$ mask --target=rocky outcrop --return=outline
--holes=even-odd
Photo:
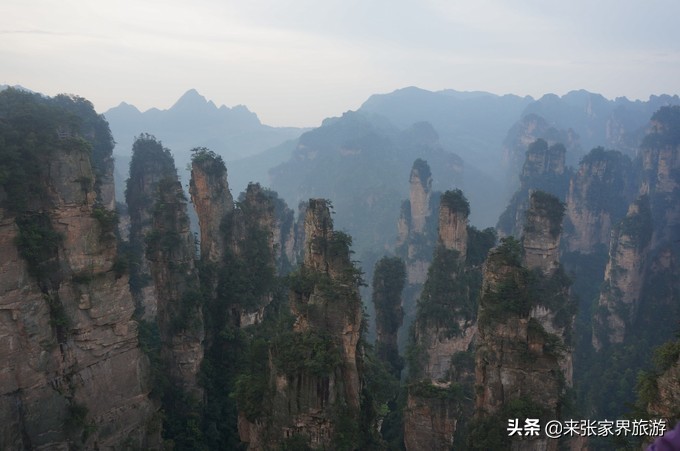
[[[146,237],[147,249],[146,253],[158,298],[158,310],[157,319],[161,340],[161,356],[167,366],[171,380],[186,392],[191,394],[197,399],[201,399],[202,390],[199,386],[197,378],[203,355],[204,332],[202,310],[202,296],[200,290],[198,275],[195,266],[195,248],[194,237],[190,230],[186,199],[177,175],[159,180],[153,212],[152,229]]]
[[[441,193],[431,191],[432,180],[430,168],[427,162],[421,159],[416,159],[413,164],[410,175],[410,190],[409,199],[402,202],[401,213],[398,223],[398,235],[394,253],[403,260],[406,270],[406,285],[403,292],[404,325],[398,334],[398,340],[400,349],[404,350],[409,328],[416,316],[416,303],[426,279],[433,252],[438,240],[437,229],[439,218],[436,213]],[[442,221],[448,220],[442,217]]]
[[[627,215],[613,231],[604,283],[598,302],[599,308],[594,320],[593,345],[598,351],[606,343],[623,343],[632,325],[660,319],[651,313],[663,308],[673,308],[671,282],[677,275],[677,267],[670,256],[677,247],[677,228],[680,223],[680,207],[678,201],[680,185],[680,140],[677,133],[680,128],[680,107],[666,107],[658,111],[653,117],[648,133],[642,143],[637,164],[641,179],[639,187],[639,197],[629,206]]]
[[[221,157],[206,149],[194,149],[194,156],[191,167],[190,194],[199,222],[201,259],[214,263],[221,261],[224,257],[223,253],[226,248],[225,233],[221,228],[226,218],[233,212],[234,206],[232,197],[227,180],[227,171]]]
[[[159,182],[164,178],[176,176],[174,161],[168,149],[164,148],[156,138],[150,135],[140,135],[133,145],[133,158],[130,165],[130,174],[125,192],[130,220],[130,227],[129,236],[131,253],[130,278],[130,286],[139,316],[145,320],[152,322],[156,320],[158,299],[155,285],[152,281],[151,271],[148,259],[145,252],[145,237],[152,231],[152,215]]]
[[[462,258],[465,258],[467,250],[468,234],[467,218],[469,214],[469,207],[464,200],[459,191],[448,191],[442,195],[440,202],[438,230],[439,243],[446,249],[458,251]]]
[[[564,240],[567,251],[591,254],[598,245],[608,246],[612,227],[624,217],[627,207],[633,199],[634,179],[630,158],[617,151],[596,148],[583,158],[577,171],[570,180],[566,203],[566,211]]]
[[[648,413],[654,418],[661,418],[668,419],[670,427],[680,421],[680,358],[679,358],[655,378],[655,390],[649,403],[645,406]],[[678,347],[678,343],[668,343],[665,348],[673,346]]]
[[[513,196],[508,206],[499,218],[497,229],[501,236],[521,236],[523,230],[526,213],[529,206],[529,196],[531,191],[538,190],[544,191],[555,196],[561,200],[565,200],[569,181],[569,170],[565,165],[566,148],[561,144],[548,145],[544,139],[538,139],[529,145],[520,178],[520,188]]]
[[[508,171],[508,185],[512,190],[517,188],[517,175],[520,174],[520,180],[524,173],[523,166],[526,160],[526,149],[538,140],[546,142],[550,146],[560,142],[571,151],[579,150],[578,136],[572,129],[566,130],[560,130],[537,114],[531,113],[526,115],[509,130],[503,145],[503,159]],[[559,164],[559,159],[552,162]]]
[[[236,252],[241,255],[245,254],[244,241],[248,228],[255,228],[261,230],[266,237],[269,251],[273,259],[273,264],[276,268],[278,273],[282,275],[290,271],[298,261],[296,253],[296,231],[294,221],[294,213],[275,192],[262,187],[257,183],[251,183],[239,199],[240,209],[235,220],[237,224],[234,228],[234,234],[232,238]]]
[[[410,185],[409,200],[403,203],[400,218],[398,224],[397,253],[405,260],[407,272],[407,282],[411,285],[419,285],[424,283],[426,277],[429,257],[432,246],[434,228],[431,224],[433,220],[432,211],[433,194],[431,190],[432,179],[429,165],[424,160],[418,159],[414,162],[411,172],[409,181]]]
[[[471,357],[476,330],[474,303],[478,289],[470,275],[474,270],[466,266],[466,252],[468,244],[467,221],[470,206],[460,190],[443,193],[440,201],[438,243],[418,305],[418,312],[415,322],[409,370],[410,383],[408,393],[407,406],[404,412],[404,442],[407,450],[448,449],[453,445],[458,422],[461,416],[470,415],[472,406],[465,402],[465,393],[472,393],[472,372]]]
[[[639,306],[643,281],[644,266],[652,235],[652,220],[648,196],[642,196],[629,207],[628,213],[621,223],[612,233],[608,262],[605,271],[605,278],[598,302],[599,309],[594,318],[593,346],[597,350],[601,349],[603,343],[622,343],[626,333],[626,326],[633,320]]]
[[[559,251],[562,219],[564,214],[564,206],[553,196],[541,191],[535,191],[530,194],[529,205],[526,215],[526,222],[522,242],[524,250],[524,261],[527,268],[531,269],[538,268],[545,274],[551,274],[559,267]]]
[[[423,233],[427,217],[431,215],[430,206],[430,200],[432,181],[430,169],[425,161],[419,159],[414,162],[409,181],[410,185],[409,197],[410,203],[410,230],[414,233]]]
[[[25,203],[19,209],[3,202],[0,215],[0,339],[0,449],[46,449],[156,447],[160,441],[157,408],[147,397],[150,390],[148,361],[139,348],[136,323],[132,318],[134,306],[128,287],[128,278],[117,264],[118,254],[115,236],[115,213],[97,192],[97,175],[91,157],[95,130],[86,122],[61,134],[38,121],[32,124],[23,115],[17,126],[30,124],[32,136],[25,131],[3,137],[9,145],[14,139],[24,151],[24,161],[36,175]],[[55,100],[30,95],[3,92],[0,103],[12,94],[26,112],[41,104],[34,117],[52,114],[56,124],[71,124],[83,116],[68,119]],[[92,105],[83,99],[63,97],[58,102],[84,111],[96,118]],[[42,153],[32,153],[29,146],[20,143],[25,139],[39,140]],[[14,127],[13,115],[4,116],[4,131]]]
[[[506,431],[508,418],[523,417],[539,418],[545,420],[559,418],[564,394],[572,379],[571,332],[576,305],[569,295],[569,283],[559,265],[554,247],[559,241],[562,207],[558,199],[543,193],[533,193],[524,235],[524,243],[533,245],[531,249],[522,249],[521,244],[511,238],[504,239],[502,245],[491,252],[484,266],[483,283],[478,316],[478,342],[475,356],[476,404],[475,423],[470,439],[475,448],[510,446],[514,449],[557,449],[558,442],[542,437],[532,440],[513,441]],[[521,409],[521,415],[513,409]]]
[[[362,323],[362,311],[357,282],[358,273],[349,259],[350,237],[334,230],[328,204],[325,200],[311,199],[307,205],[303,226],[305,239],[302,267],[291,275],[291,290],[289,295],[292,329],[282,330],[272,341],[269,353],[268,376],[267,384],[272,393],[270,398],[263,400],[261,419],[242,411],[239,417],[239,431],[241,440],[249,444],[249,449],[268,449],[284,443],[303,443],[313,448],[336,449],[343,447],[357,448],[359,436],[358,425],[361,402],[362,378],[362,349],[360,343]]]
[[[404,414],[404,445],[407,450],[438,450],[451,449],[452,447],[458,421],[461,416],[461,412],[457,402],[451,402],[447,397],[448,386],[433,385],[434,388],[425,388],[437,396],[418,396],[414,394],[409,394]],[[430,394],[424,390],[422,394]]]

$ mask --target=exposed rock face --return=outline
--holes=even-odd
[[[151,271],[148,259],[145,253],[145,236],[152,231],[152,215],[159,182],[164,178],[176,176],[174,161],[168,149],[163,148],[162,144],[151,135],[142,135],[135,142],[133,148],[133,157],[130,167],[130,177],[127,182],[126,197],[130,219],[130,245],[133,256],[133,264],[130,271],[130,285],[136,306],[143,319],[155,322],[158,302],[156,288],[152,282]]]
[[[542,437],[536,440],[513,441],[507,434],[507,418],[513,418],[513,406],[523,405],[523,415],[545,420],[558,418],[563,396],[572,379],[570,339],[575,307],[569,295],[568,282],[557,262],[557,253],[552,250],[559,238],[562,210],[559,200],[552,196],[538,200],[533,192],[525,233],[524,243],[534,243],[533,250],[525,249],[526,257],[523,265],[521,245],[511,238],[507,239],[489,255],[484,268],[484,279],[479,309],[478,344],[475,356],[477,389],[475,393],[476,421],[492,428],[481,433],[479,429],[470,439],[476,448],[486,448],[492,443],[496,446],[510,446],[514,449],[557,449],[558,443]]]
[[[663,285],[669,290],[678,273],[677,267],[667,255],[672,255],[677,247],[677,228],[680,223],[680,207],[677,194],[680,186],[680,143],[677,132],[680,127],[680,107],[663,108],[653,116],[649,132],[643,141],[637,162],[641,175],[638,199],[630,205],[626,216],[612,234],[604,287],[600,294],[598,312],[594,323],[593,344],[598,351],[605,343],[621,343],[625,341],[629,329],[636,323],[653,320],[654,316],[649,313],[664,307],[673,308],[672,296],[663,295]]]
[[[541,115],[531,113],[526,115],[508,131],[508,135],[503,144],[504,161],[508,168],[509,180],[509,186],[514,190],[517,185],[517,174],[526,174],[522,168],[526,161],[525,150],[538,140],[544,141],[550,145],[561,143],[572,151],[579,149],[578,136],[573,130],[559,130],[547,122]],[[557,165],[552,169],[558,169],[560,165],[559,158],[547,160],[550,165]],[[565,163],[562,155],[562,165]],[[546,168],[545,164],[540,165]]]
[[[418,159],[413,164],[409,181],[410,186],[409,199],[402,206],[398,226],[397,248],[404,248],[400,253],[405,260],[408,281],[411,285],[424,283],[427,274],[428,258],[427,254],[428,242],[434,238],[429,236],[431,227],[427,227],[431,219],[432,211],[431,205],[432,201],[432,174],[426,161]]]
[[[402,202],[400,218],[398,222],[398,234],[395,252],[405,263],[407,278],[403,296],[404,326],[399,333],[399,346],[403,349],[407,340],[408,330],[415,317],[416,303],[426,279],[433,251],[437,243],[437,226],[439,218],[436,214],[436,206],[439,202],[440,193],[431,191],[432,179],[429,165],[424,160],[418,159],[413,164],[410,177],[410,190],[409,199]],[[442,221],[455,219],[442,217]]]
[[[654,394],[654,398],[646,407],[649,414],[655,418],[660,418],[671,419],[670,426],[676,423],[680,417],[680,357],[678,360],[656,378],[656,391]]]
[[[225,233],[228,238],[231,255],[225,262],[224,271],[234,271],[228,267],[234,265],[250,269],[252,277],[259,276],[258,283],[267,285],[277,272],[282,275],[291,270],[291,257],[295,261],[291,251],[295,248],[294,239],[293,213],[275,193],[263,188],[258,184],[251,183],[239,199],[239,207],[235,210]],[[241,328],[261,322],[264,316],[264,310],[272,300],[272,291],[261,288],[252,290],[259,292],[256,299],[246,303],[244,299],[234,299],[234,304],[230,305],[231,311],[239,316],[238,323]]]
[[[203,346],[204,333],[199,283],[195,265],[195,242],[189,226],[186,201],[180,182],[176,176],[159,180],[153,216],[152,231],[146,238],[148,258],[158,297],[158,323],[162,344],[161,353],[169,369],[171,379],[187,392],[200,399],[202,391],[198,385],[197,376],[203,356]]]
[[[565,199],[569,181],[569,172],[566,168],[565,163],[566,148],[561,144],[549,145],[544,139],[538,139],[530,145],[526,153],[526,157],[520,178],[520,188],[513,196],[508,206],[499,218],[497,229],[501,236],[513,236],[517,237],[522,234],[526,213],[529,206],[529,193],[534,190],[541,190],[556,196],[561,200]]]
[[[409,182],[410,184],[410,196],[409,196],[411,212],[411,220],[410,229],[415,233],[423,233],[427,217],[431,215],[430,206],[430,200],[432,181],[430,169],[426,162],[422,160],[416,160],[412,169]]]
[[[529,207],[526,213],[526,223],[523,236],[523,245],[525,253],[525,265],[530,269],[538,268],[545,274],[552,274],[559,265],[559,250],[561,230],[561,223],[564,212],[564,206],[552,196],[540,191],[535,191],[530,194]]]
[[[454,194],[444,195],[440,202],[438,232],[440,244],[447,250],[456,250],[462,257],[466,256],[468,236],[467,229],[467,217],[469,214],[469,208],[464,205],[458,205],[456,202],[459,198]]]
[[[626,208],[632,200],[632,188],[634,188],[634,180],[630,158],[617,151],[607,151],[602,148],[595,148],[581,162],[579,168],[570,181],[566,204],[565,233],[564,240],[567,250],[589,254],[599,245],[609,245],[611,230],[624,216]]]
[[[247,228],[256,228],[262,231],[267,237],[268,247],[273,257],[273,263],[281,275],[287,273],[297,261],[297,256],[295,255],[296,237],[293,212],[274,192],[262,187],[256,183],[250,183],[247,188],[245,193],[239,200],[241,204],[240,215],[235,221],[241,223],[236,225],[234,229],[233,244],[238,254],[243,255],[245,251],[242,244]]]
[[[418,159],[414,162],[409,181],[410,185],[409,200],[404,202],[398,224],[398,232],[397,247],[404,249],[399,253],[405,260],[407,271],[407,280],[410,285],[415,285],[424,283],[426,277],[429,257],[429,250],[433,244],[429,242],[435,237],[429,236],[435,227],[427,227],[432,220],[432,205],[433,199],[431,190],[432,180],[430,168],[424,160]]]
[[[472,345],[476,332],[474,312],[470,307],[476,292],[474,285],[470,285],[466,278],[467,220],[470,207],[462,193],[458,190],[442,193],[439,216],[439,241],[419,303],[418,312],[414,326],[413,348],[418,355],[416,360],[411,360],[410,375],[412,382],[409,388],[407,407],[404,412],[404,442],[407,450],[448,449],[453,445],[458,420],[466,409],[471,414],[471,405],[466,406],[462,398],[454,394],[458,390],[472,389],[472,374],[471,359]]]
[[[216,155],[211,155],[203,149],[203,153],[192,160],[190,191],[191,199],[198,217],[201,234],[200,248],[201,252],[201,258],[214,263],[223,259],[223,253],[226,246],[224,239],[225,233],[220,229],[226,217],[232,213],[234,208],[233,199],[228,185],[226,168],[220,158]]]
[[[273,396],[265,401],[270,414],[266,420],[249,421],[244,412],[239,415],[239,431],[242,441],[249,443],[249,449],[270,449],[287,440],[301,440],[313,448],[337,449],[343,440],[348,446],[357,447],[356,436],[348,432],[359,422],[362,354],[360,343],[362,312],[355,271],[349,258],[349,236],[334,231],[327,201],[318,199],[309,199],[304,220],[304,262],[293,283],[289,299],[293,320],[292,331],[284,332],[270,348],[269,384]]]
[[[348,279],[348,271],[353,269],[349,254],[349,246],[352,242],[347,240],[347,236],[334,230],[329,208],[325,200],[317,199],[310,199],[306,213],[304,225],[306,241],[303,267],[314,272],[328,275],[332,281],[346,286],[344,306],[333,306],[324,294],[316,288],[306,300],[305,293],[291,292],[291,309],[296,317],[294,328],[296,332],[303,332],[313,327],[327,332],[341,345],[342,366],[342,383],[345,387],[344,400],[352,409],[359,407],[360,377],[357,365],[359,359],[357,353],[361,333],[362,313],[360,297],[354,276],[350,273]],[[302,310],[311,303],[321,305],[326,311],[321,318],[314,318]]]
[[[648,196],[642,196],[629,207],[628,213],[622,222],[612,233],[608,262],[605,271],[604,287],[601,292],[598,304],[600,308],[594,319],[593,345],[597,351],[602,347],[602,342],[613,343],[622,343],[626,333],[626,327],[633,320],[639,306],[641,293],[646,256],[648,252],[652,234],[652,220]]]
[[[34,188],[22,210],[0,207],[0,310],[0,358],[3,363],[0,372],[0,449],[23,449],[122,448],[127,445],[142,448],[157,447],[160,439],[154,415],[157,409],[148,398],[148,361],[139,349],[136,322],[132,320],[134,306],[127,284],[127,276],[116,271],[117,245],[113,231],[115,227],[115,213],[97,200],[97,174],[91,162],[91,131],[85,126],[57,140],[53,129],[44,130],[36,122],[33,138],[44,139],[39,145],[52,150],[40,155],[25,154],[37,157],[27,162],[40,176],[32,182]],[[38,99],[28,94],[20,94],[23,106],[29,108],[38,101],[44,105],[41,115],[53,107],[53,99]],[[81,98],[68,101],[83,104],[94,115],[93,107]],[[13,124],[10,114],[4,117],[5,125]],[[28,135],[17,136],[8,139],[24,139]]]
[[[435,397],[422,397],[409,395],[404,413],[404,443],[407,450],[438,450],[451,449],[455,432],[461,413],[457,403],[452,403],[448,400]],[[446,390],[448,386],[442,386],[440,390]]]

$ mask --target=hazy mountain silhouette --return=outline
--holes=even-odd
[[[153,108],[142,113],[135,107],[124,102],[104,113],[117,143],[115,153],[119,154],[130,153],[133,138],[143,132],[153,134],[163,141],[166,146],[177,152],[200,146],[208,147],[228,160],[253,155],[299,135],[304,130],[290,127],[284,128],[273,127],[262,124],[255,113],[249,111],[247,107],[240,105],[230,108],[223,105],[219,107],[198,93],[194,88],[184,94],[171,108],[164,110]]]
[[[646,101],[632,101],[624,97],[620,97],[614,100],[607,99],[601,95],[582,90],[570,92],[560,97],[553,94],[546,94],[535,102],[527,106],[522,115],[533,114],[539,115],[558,129],[573,129],[578,136],[584,153],[597,146],[616,149],[629,154],[634,154],[644,134],[644,129],[653,113],[663,106],[680,104],[680,97],[666,95],[652,96]]]
[[[534,100],[530,97],[521,97],[513,95],[500,96],[485,92],[462,92],[451,90],[433,92],[414,87],[408,87],[386,94],[373,95],[361,106],[360,111],[383,115],[397,126],[404,127],[419,121],[428,121],[438,133],[442,146],[457,153],[466,163],[494,177],[499,177],[503,172],[501,161],[497,158],[501,148],[501,144],[509,129],[518,119],[525,108]]]
[[[126,179],[134,137],[144,133],[152,134],[162,141],[163,145],[172,151],[181,175],[186,164],[190,159],[189,150],[195,147],[207,147],[221,156],[227,161],[236,160],[254,155],[276,146],[285,141],[298,137],[305,129],[290,127],[273,127],[262,124],[257,115],[241,105],[230,108],[223,105],[219,107],[198,93],[195,89],[191,89],[181,96],[171,108],[164,110],[153,108],[142,112],[134,106],[124,102],[104,113],[116,142],[115,150],[117,187],[123,186],[122,182]],[[117,197],[122,195],[120,188]]]
[[[362,252],[379,251],[394,241],[397,233],[396,227],[402,200],[408,196],[409,176],[414,160],[421,158],[427,161],[432,169],[433,189],[442,191],[458,187],[469,191],[474,199],[478,222],[485,222],[482,218],[487,210],[483,207],[489,203],[480,195],[484,190],[468,187],[473,180],[494,192],[495,183],[491,178],[467,165],[460,157],[442,145],[437,131],[428,122],[417,122],[405,128],[398,127],[385,117],[360,111],[345,112],[342,116],[324,120],[321,126],[300,136],[289,160],[270,170],[271,186],[292,206],[313,197],[331,198],[337,212],[337,228],[346,230],[354,237],[360,260],[370,263],[370,257]],[[485,192],[487,198],[496,198]]]

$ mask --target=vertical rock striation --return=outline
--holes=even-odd
[[[535,191],[530,194],[529,207],[526,213],[526,220],[522,242],[524,250],[524,259],[526,267],[530,269],[538,268],[546,275],[552,274],[559,266],[559,251],[562,219],[564,214],[564,206],[559,201],[555,202],[555,197],[541,191]]]
[[[523,173],[523,165],[526,160],[526,150],[536,141],[543,141],[550,145],[562,143],[572,152],[579,152],[579,137],[572,129],[564,130],[558,130],[541,116],[535,113],[531,113],[526,115],[512,127],[503,143],[503,159],[508,171],[508,187],[512,190],[517,189],[517,175]]]
[[[158,181],[152,220],[152,231],[146,235],[146,252],[158,299],[158,308],[157,319],[161,340],[161,356],[167,366],[171,381],[198,400],[202,398],[202,390],[198,384],[198,373],[203,356],[203,345],[204,333],[202,311],[202,296],[195,264],[195,248],[194,237],[190,230],[186,198],[176,174]]]
[[[535,191],[531,196],[523,242],[531,247],[523,249],[520,243],[511,238],[504,239],[502,244],[491,252],[484,266],[483,283],[478,316],[478,344],[475,356],[476,390],[475,396],[476,414],[469,441],[475,449],[498,449],[509,446],[513,449],[557,449],[558,442],[541,437],[519,441],[508,436],[506,429],[508,418],[522,418],[559,419],[566,388],[571,385],[572,371],[570,340],[575,308],[569,294],[569,283],[559,265],[556,248],[559,238],[563,207],[556,197]]]
[[[642,196],[629,206],[627,215],[613,232],[609,252],[609,259],[606,266],[604,284],[599,297],[598,304],[599,308],[594,318],[593,346],[597,351],[602,348],[603,343],[622,343],[626,334],[626,326],[633,321],[639,306],[643,284],[643,269],[648,251],[652,233],[652,220],[648,196]]]
[[[432,243],[433,237],[430,232],[435,230],[431,225],[432,219],[432,210],[433,194],[431,190],[432,182],[430,167],[424,160],[418,159],[414,161],[409,180],[410,185],[409,200],[404,201],[398,225],[397,251],[405,260],[407,272],[407,280],[409,285],[422,285],[426,278],[429,254],[434,243]]]
[[[127,284],[128,278],[117,265],[117,245],[115,235],[115,213],[98,189],[99,171],[94,168],[93,141],[111,139],[105,122],[92,126],[97,117],[90,103],[83,99],[72,97],[49,99],[11,90],[0,93],[5,151],[20,148],[24,156],[7,181],[0,186],[0,293],[0,358],[3,363],[0,373],[0,449],[24,449],[121,448],[127,445],[142,448],[156,447],[159,439],[158,428],[152,433],[156,408],[149,399],[148,361],[139,348],[136,323],[132,318],[134,307]],[[34,175],[32,190],[20,193],[21,183],[10,180],[17,172]],[[16,123],[12,111],[29,111],[35,122],[22,118]],[[7,194],[20,195],[24,202],[17,206]],[[1,173],[12,162],[3,158]],[[6,111],[7,101],[14,105]]]
[[[520,177],[520,186],[518,190],[513,196],[506,210],[501,214],[497,226],[500,236],[513,236],[517,237],[522,234],[526,212],[529,207],[530,192],[534,190],[544,191],[557,197],[561,200],[565,199],[569,184],[569,170],[565,164],[566,148],[560,143],[549,145],[544,139],[538,139],[529,145]]]
[[[304,259],[301,268],[291,275],[291,288],[289,296],[291,327],[280,330],[273,339],[269,349],[268,378],[266,383],[271,391],[271,397],[262,401],[261,411],[255,415],[242,412],[239,418],[239,431],[242,441],[249,443],[249,449],[268,449],[286,443],[328,449],[354,448],[358,447],[362,381],[362,349],[360,343],[362,324],[362,311],[358,288],[358,274],[349,257],[350,237],[334,230],[328,204],[325,200],[309,199],[304,220]]]
[[[625,216],[627,206],[633,200],[634,176],[630,159],[618,151],[606,150],[600,147],[593,150],[582,159],[577,171],[570,180],[566,203],[565,231],[563,240],[566,244],[565,248],[570,252],[593,253],[597,246],[602,245],[608,246],[612,227]]]
[[[678,274],[677,266],[671,256],[676,254],[678,247],[677,237],[680,224],[680,162],[680,107],[664,107],[654,114],[648,133],[643,140],[636,164],[641,175],[638,198],[630,204],[626,215],[612,232],[604,284],[600,294],[593,332],[593,345],[598,350],[608,343],[624,343],[630,332],[639,325],[663,319],[654,313],[666,308],[669,313],[676,310],[676,303],[672,301],[673,284]]]
[[[159,182],[166,177],[171,177],[175,175],[174,161],[168,149],[163,148],[162,144],[150,135],[142,135],[136,139],[133,148],[133,158],[130,165],[130,173],[125,192],[130,220],[130,231],[129,236],[131,252],[130,286],[138,311],[143,319],[152,322],[156,320],[158,302],[156,288],[152,281],[151,271],[148,259],[145,252],[145,236],[152,231],[152,215]]]
[[[426,279],[428,269],[437,240],[437,225],[438,217],[431,212],[436,211],[435,205],[439,202],[440,193],[431,191],[432,178],[430,168],[427,162],[421,159],[416,159],[413,164],[410,176],[410,190],[409,199],[403,201],[401,208],[401,214],[398,224],[398,235],[395,250],[396,255],[404,261],[407,277],[403,295],[404,325],[398,335],[399,346],[403,349],[407,340],[407,331],[414,320],[416,313],[416,303]]]
[[[413,328],[414,334],[410,352],[409,371],[410,382],[406,409],[404,411],[404,442],[407,450],[448,449],[453,445],[458,422],[463,416],[471,414],[471,405],[465,402],[465,396],[472,396],[472,350],[476,330],[474,305],[477,291],[471,269],[466,264],[468,240],[467,224],[470,206],[461,191],[457,190],[443,193],[440,202],[438,243],[418,305],[418,312]]]
[[[191,169],[190,194],[199,221],[201,258],[206,261],[216,263],[223,259],[226,246],[224,233],[222,229],[224,222],[234,210],[233,199],[227,181],[227,171],[221,157],[206,149],[194,149],[195,155],[192,159]]]

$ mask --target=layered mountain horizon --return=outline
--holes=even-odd
[[[410,88],[370,97],[359,110],[346,112],[267,147],[261,133],[282,131],[264,125],[245,107],[220,107],[191,89],[169,109],[140,111],[124,103],[106,118],[87,100],[74,95],[45,96],[23,89],[0,89],[0,256],[0,397],[0,449],[216,449],[531,450],[640,448],[680,420],[680,344],[677,327],[680,310],[680,98],[654,95],[649,101],[612,100],[584,91],[533,98]],[[541,423],[640,421],[656,428],[628,435],[514,436],[508,434],[509,419],[520,426],[529,418]],[[226,147],[204,145],[213,137],[231,147],[245,136],[262,148],[229,161]],[[160,128],[135,131],[129,149],[114,150],[118,132],[149,125]]]

